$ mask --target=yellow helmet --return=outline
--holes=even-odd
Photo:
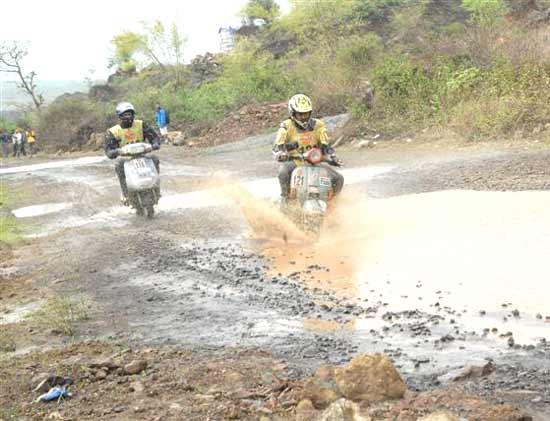
[[[312,103],[311,99],[307,96],[303,94],[296,94],[289,100],[288,105],[289,115],[292,117],[294,113],[298,112],[301,113],[305,113],[312,112],[313,108],[312,107]]]
[[[303,94],[296,94],[289,100],[288,107],[290,118],[300,127],[305,130],[309,130],[312,122],[311,115],[313,110],[312,105],[311,99],[307,96]],[[296,117],[295,113],[300,113],[304,115],[299,118]]]

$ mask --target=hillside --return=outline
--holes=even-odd
[[[222,120],[245,107],[285,102],[295,92],[305,92],[313,98],[317,116],[348,112],[354,116],[347,135],[361,137],[362,133],[375,132],[388,139],[404,134],[432,129],[436,131],[450,131],[466,140],[491,139],[538,131],[550,122],[550,61],[548,37],[550,33],[550,1],[464,0],[431,0],[423,2],[404,0],[317,0],[306,3],[295,2],[288,15],[274,17],[266,26],[242,28],[238,33],[236,47],[231,53],[198,57],[187,66],[149,65],[140,72],[118,70],[105,85],[94,86],[88,96],[74,96],[54,102],[40,118],[39,131],[46,144],[59,148],[77,148],[85,146],[92,132],[101,132],[114,121],[112,110],[116,101],[130,100],[145,119],[153,119],[154,104],[161,102],[171,113],[172,127],[185,131],[188,136],[207,136],[211,127],[215,134],[223,130]],[[265,125],[259,125],[257,130],[266,130]]]

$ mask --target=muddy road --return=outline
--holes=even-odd
[[[18,208],[11,210],[25,225],[29,243],[17,251],[13,266],[3,269],[5,276],[31,275],[47,288],[73,294],[85,294],[94,304],[94,317],[82,327],[81,336],[158,344],[173,344],[204,353],[227,347],[264,349],[289,362],[297,377],[325,362],[342,364],[358,353],[380,351],[391,356],[412,389],[426,390],[449,382],[456,370],[494,360],[497,372],[489,379],[469,384],[472,392],[499,401],[513,402],[545,418],[550,416],[550,364],[548,287],[550,238],[550,152],[540,145],[531,147],[480,145],[460,148],[428,145],[382,145],[364,150],[344,148],[339,152],[345,163],[346,188],[319,242],[313,244],[277,211],[278,184],[272,175],[277,171],[269,152],[271,134],[205,150],[164,147],[160,152],[163,196],[155,220],[145,221],[118,204],[119,187],[110,161],[96,157],[1,167],[2,181],[18,194]],[[5,323],[34,307],[30,297],[0,317]]]

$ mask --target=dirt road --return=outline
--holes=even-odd
[[[174,345],[205,354],[225,348],[262,349],[288,362],[297,377],[324,363],[342,364],[358,353],[380,351],[391,356],[412,389],[426,390],[448,383],[452,372],[493,359],[497,367],[496,376],[466,385],[467,390],[495,401],[515,403],[544,419],[550,416],[550,347],[546,343],[550,314],[547,303],[550,237],[549,152],[543,146],[481,145],[460,148],[428,145],[381,145],[369,150],[341,149],[347,186],[318,244],[312,244],[278,213],[276,203],[278,188],[269,151],[270,135],[205,150],[166,147],[160,151],[163,194],[156,219],[145,222],[117,204],[119,193],[111,162],[100,157],[2,167],[2,178],[12,191],[21,192],[14,214],[24,223],[30,240],[2,270],[6,278],[34,277],[36,285],[69,294],[84,294],[93,304],[93,317],[81,327],[81,336],[144,344]],[[39,298],[19,293],[14,299],[4,300],[0,323],[13,322],[41,304]],[[14,339],[15,353],[24,353],[51,341],[24,337]]]

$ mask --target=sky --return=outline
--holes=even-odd
[[[15,41],[27,43],[30,52],[25,62],[25,68],[36,71],[38,80],[83,80],[87,77],[94,79],[104,79],[112,72],[107,69],[108,59],[112,54],[112,47],[110,42],[115,35],[127,30],[140,30],[142,21],[151,22],[158,19],[168,26],[175,22],[180,30],[187,38],[184,53],[186,61],[207,51],[216,52],[219,48],[218,28],[238,25],[240,21],[236,16],[248,0],[82,0],[30,0],[24,1],[2,0],[2,23],[0,27],[0,41]],[[288,0],[277,0],[283,11],[288,11]],[[0,75],[4,80],[10,79],[8,75]]]

